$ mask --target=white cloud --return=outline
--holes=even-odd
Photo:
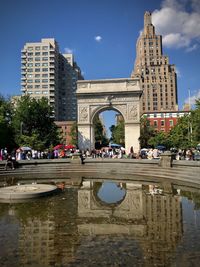
[[[95,41],[100,42],[102,41],[102,37],[98,35],[99,36],[96,36],[94,37]]]
[[[65,49],[64,47],[64,52],[67,54],[72,54],[74,51],[75,50],[67,47]]]
[[[195,101],[198,99],[200,99],[200,89],[198,90],[197,90],[195,94],[191,95],[189,99],[189,96],[185,101],[185,103],[190,103],[191,105],[195,105]]]
[[[199,46],[196,44],[195,44],[192,46],[187,48],[186,51],[186,52],[190,52],[195,50],[198,49]]]
[[[162,2],[162,6],[160,10],[155,10],[152,14],[152,21],[155,27],[157,34],[161,34],[163,37],[163,45],[167,47],[180,48],[186,48],[188,53],[198,48],[198,44],[200,41],[200,0],[165,0]],[[188,5],[190,9],[190,13],[188,10]]]

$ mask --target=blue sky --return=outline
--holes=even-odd
[[[200,0],[166,0],[162,1],[156,0],[152,1],[119,0],[44,0],[0,0],[0,32],[1,36],[0,47],[0,93],[6,96],[20,94],[20,70],[21,50],[26,42],[36,42],[41,40],[41,38],[55,38],[59,44],[61,53],[73,51],[76,61],[82,70],[85,79],[123,78],[130,77],[134,65],[136,49],[136,42],[140,32],[143,28],[143,24],[144,12],[148,10],[152,12],[153,23],[156,28],[156,33],[163,35],[163,53],[169,56],[170,64],[175,64],[177,69],[178,79],[178,97],[179,109],[182,109],[183,103],[188,99],[188,91],[190,88],[191,102],[194,102],[195,97],[200,97],[200,84],[199,80],[200,72],[199,64],[200,60]]]

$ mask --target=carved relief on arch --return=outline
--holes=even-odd
[[[139,113],[137,104],[129,104],[128,107],[128,120],[130,120],[137,121],[138,119],[138,111]]]
[[[79,106],[79,112],[78,110],[79,114],[79,121],[82,122],[88,121],[89,117],[89,110],[88,106],[84,105],[80,105],[82,106]]]

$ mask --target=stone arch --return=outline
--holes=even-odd
[[[125,146],[127,153],[132,145],[135,151],[139,150],[139,141],[138,139],[140,135],[140,99],[142,92],[139,85],[139,81],[138,77],[133,79],[121,79],[99,80],[88,81],[84,80],[77,83],[77,96],[78,118],[78,145],[81,150],[90,149],[90,150],[94,149],[94,130],[92,125],[94,116],[99,112],[105,110],[109,110],[113,109],[119,111],[122,115],[124,119],[125,127]]]

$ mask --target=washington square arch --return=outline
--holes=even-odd
[[[95,148],[95,144],[94,127],[93,122],[95,115],[107,110],[113,110],[118,112],[122,115],[124,119],[125,131],[125,148],[127,153],[133,145],[134,151],[138,151],[140,147],[138,138],[140,137],[140,99],[142,92],[140,88],[139,79],[137,78],[123,78],[121,79],[114,79],[92,80],[84,80],[78,81],[77,86],[77,97],[78,119],[78,143],[79,149],[84,150],[88,149],[91,150]]]

